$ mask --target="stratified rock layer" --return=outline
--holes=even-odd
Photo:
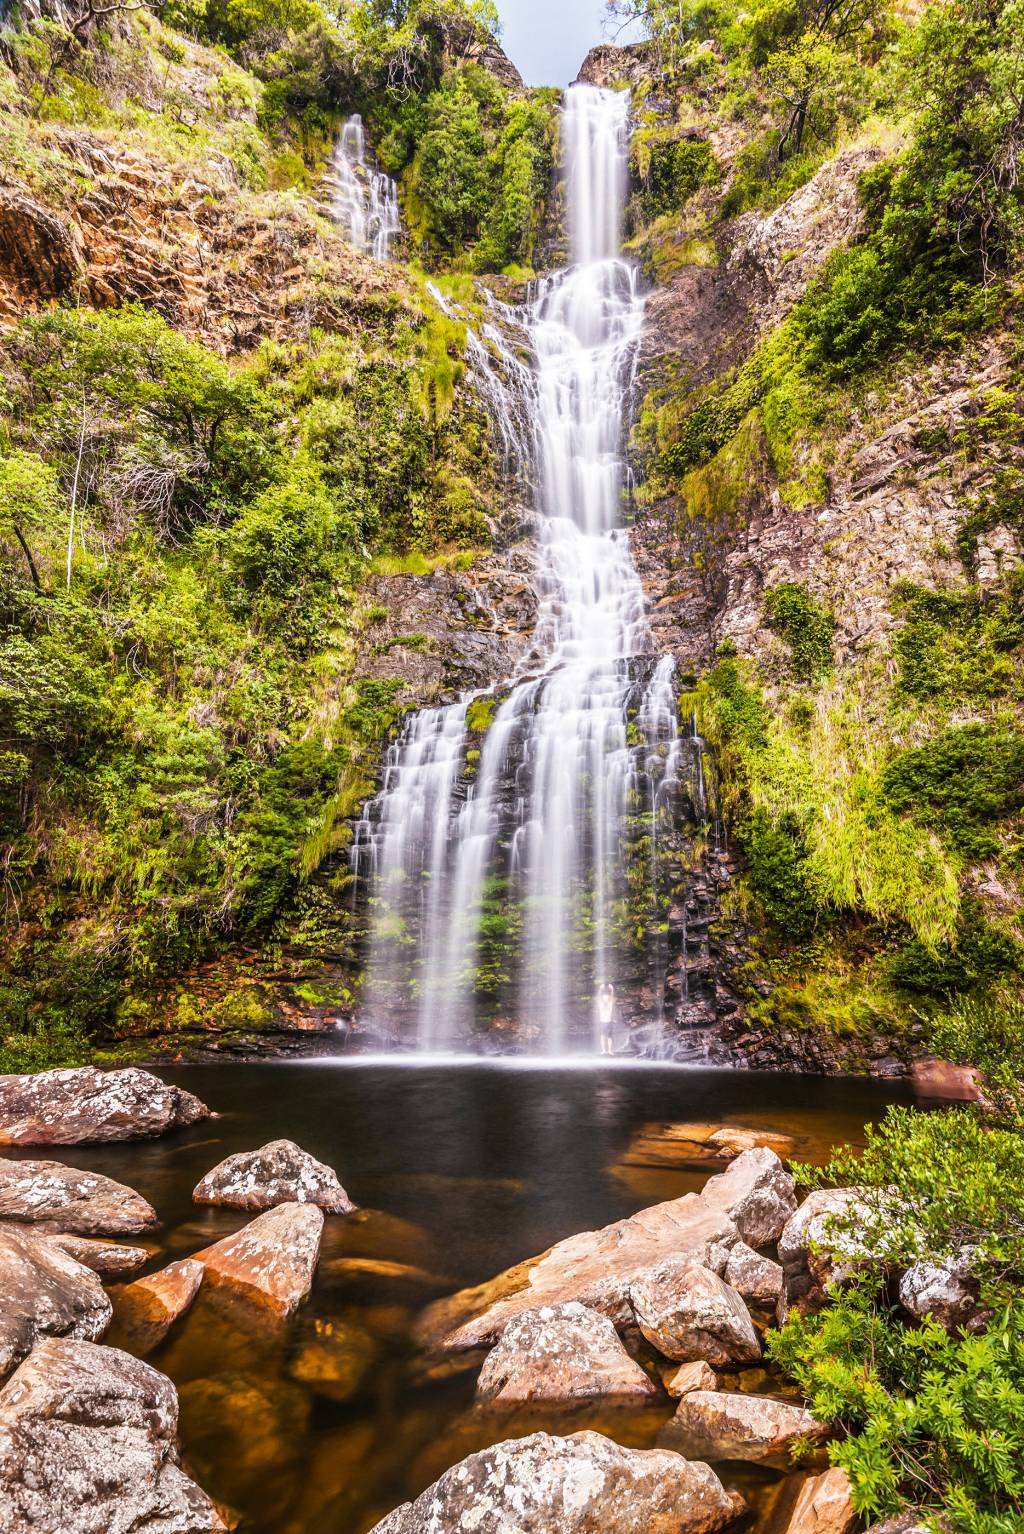
[[[378,1524],[372,1534],[447,1534],[464,1530],[479,1534],[625,1534],[707,1534],[729,1525],[742,1509],[741,1500],[726,1491],[707,1464],[693,1464],[670,1452],[628,1450],[595,1433],[582,1433],[563,1439],[540,1433],[520,1440],[503,1442],[467,1458],[447,1472],[415,1502],[400,1507]]]
[[[226,1527],[211,1501],[179,1468],[176,1437],[179,1404],[172,1382],[146,1364],[116,1349],[62,1339],[42,1340],[0,1393],[0,1531],[4,1534],[218,1534]]]
[[[91,1067],[60,1069],[33,1075],[0,1075],[0,1145],[70,1145],[154,1137],[209,1117],[210,1110],[198,1098],[142,1070],[133,1068],[104,1072]]]

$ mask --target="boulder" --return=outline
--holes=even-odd
[[[81,1235],[136,1234],[153,1229],[158,1222],[155,1211],[141,1196],[128,1187],[98,1173],[86,1172],[51,1161],[0,1161],[0,1220],[35,1224],[50,1232]]]
[[[105,1280],[126,1278],[144,1267],[150,1255],[146,1249],[64,1233],[44,1234],[40,1232],[41,1237]]]
[[[791,1402],[739,1392],[697,1391],[683,1396],[674,1416],[659,1435],[659,1442],[690,1458],[704,1458],[716,1461],[739,1460],[788,1468],[791,1463],[791,1450],[800,1440],[820,1441],[828,1435],[828,1425],[817,1422],[806,1409]]]
[[[686,1167],[732,1159],[748,1149],[766,1145],[780,1155],[793,1156],[798,1149],[798,1142],[793,1137],[776,1131],[693,1121],[689,1122],[653,1122],[645,1124],[635,1135],[620,1162],[621,1166]]]
[[[111,1304],[97,1276],[46,1239],[22,1227],[0,1226],[0,1379],[7,1375],[30,1351],[41,1337],[57,1335],[97,1342],[104,1334],[111,1319]]]
[[[903,1273],[899,1287],[900,1300],[905,1309],[919,1319],[929,1317],[950,1332],[963,1328],[972,1329],[979,1324],[984,1325],[986,1313],[979,1308],[979,1282],[972,1272],[973,1250],[966,1249],[958,1255],[939,1262],[921,1261]]]
[[[199,1291],[204,1275],[203,1264],[194,1258],[171,1263],[164,1269],[113,1291],[114,1311],[114,1340],[124,1342],[133,1352],[142,1355],[152,1351],[165,1339],[172,1326],[190,1307]]]
[[[629,1450],[596,1433],[585,1432],[561,1439],[541,1432],[519,1440],[503,1442],[470,1456],[452,1468],[414,1502],[398,1508],[378,1524],[372,1534],[450,1534],[454,1530],[472,1530],[474,1534],[591,1534],[600,1528],[601,1534],[709,1534],[726,1526],[744,1511],[742,1499],[726,1491],[710,1467],[662,1450]]]
[[[683,1364],[665,1379],[665,1389],[672,1398],[679,1398],[695,1390],[716,1390],[718,1383],[716,1375],[707,1363],[702,1360],[695,1360]]]
[[[784,1286],[784,1271],[780,1264],[758,1253],[742,1242],[737,1242],[730,1251],[724,1274],[725,1281],[746,1301],[757,1305],[774,1307],[782,1294]]]
[[[146,1364],[117,1349],[62,1338],[41,1340],[0,1393],[0,1526],[5,1534],[38,1534],[46,1529],[65,1534],[211,1534],[226,1527],[210,1499],[180,1470],[176,1439],[178,1404],[173,1383]]]
[[[744,1302],[737,1292],[708,1268],[672,1259],[647,1271],[631,1286],[630,1294],[634,1315],[642,1333],[665,1357],[682,1361],[703,1360],[713,1366],[750,1362],[761,1358],[761,1345]]]
[[[735,1157],[750,1149],[767,1147],[780,1156],[792,1157],[797,1152],[798,1142],[793,1136],[776,1131],[731,1125],[725,1125],[707,1138],[706,1147],[717,1155],[727,1157]]]
[[[700,1197],[708,1209],[725,1213],[733,1223],[740,1238],[752,1247],[758,1248],[776,1242],[796,1210],[795,1183],[774,1151],[764,1145],[743,1151],[723,1173],[709,1180]]]
[[[266,1210],[285,1203],[313,1204],[331,1214],[347,1214],[356,1208],[341,1185],[334,1171],[287,1139],[271,1141],[258,1150],[229,1156],[207,1173],[194,1190],[193,1197],[196,1202],[252,1210]]]
[[[483,1366],[477,1383],[477,1401],[493,1406],[519,1405],[530,1402],[568,1403],[579,1400],[608,1399],[643,1401],[659,1394],[655,1384],[626,1351],[610,1319],[573,1301],[560,1305],[524,1312],[508,1323]]]
[[[281,1318],[290,1316],[309,1295],[316,1269],[324,1221],[323,1212],[315,1205],[292,1203],[278,1206],[261,1215],[234,1234],[194,1255],[204,1266],[210,1284]]]
[[[866,1254],[856,1228],[858,1209],[863,1207],[861,1191],[855,1188],[819,1189],[811,1193],[787,1223],[778,1240],[778,1254],[784,1270],[786,1294],[789,1300],[813,1297],[812,1291],[818,1289],[818,1296],[827,1285],[839,1282],[855,1268],[858,1260]]]
[[[859,1525],[852,1501],[850,1481],[846,1471],[838,1467],[834,1467],[819,1475],[809,1477],[802,1485],[780,1534],[852,1534]]]
[[[976,1068],[958,1065],[932,1057],[924,1057],[914,1061],[911,1068],[911,1082],[916,1095],[923,1098],[947,1102],[982,1102],[984,1096],[981,1086],[979,1073]]]
[[[210,1111],[197,1097],[138,1068],[106,1071],[85,1067],[53,1070],[34,1075],[0,1075],[0,1145],[71,1145],[154,1137],[209,1117]]]
[[[454,1353],[493,1345],[509,1320],[525,1311],[574,1300],[607,1316],[619,1327],[633,1320],[629,1288],[649,1270],[672,1258],[684,1264],[712,1263],[724,1268],[724,1253],[740,1236],[754,1246],[773,1241],[795,1208],[794,1183],[769,1149],[755,1149],[740,1155],[724,1173],[710,1180],[701,1194],[692,1193],[648,1208],[612,1225],[566,1238],[538,1257],[525,1262],[490,1281],[441,1300],[426,1309],[417,1328],[420,1342]]]

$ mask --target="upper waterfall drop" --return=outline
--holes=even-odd
[[[388,176],[368,163],[365,133],[361,115],[355,114],[344,123],[333,153],[327,178],[332,213],[352,244],[383,262],[390,259],[392,245],[402,230],[396,182]]]
[[[449,1049],[465,1043],[482,1022],[498,1021],[523,1044],[547,1052],[599,1045],[596,992],[636,977],[637,930],[661,930],[673,882],[661,861],[680,786],[681,748],[670,661],[658,659],[624,520],[624,435],[644,309],[636,268],[620,254],[627,175],[629,94],[576,85],[564,100],[563,129],[572,265],[538,281],[516,319],[528,337],[534,358],[532,452],[539,520],[537,556],[538,619],[529,652],[506,687],[496,689],[493,719],[470,762],[466,701],[413,715],[390,753],[381,793],[364,815],[352,854],[356,873],[370,878],[373,927],[366,1005],[373,1022],[411,1031],[421,1049]],[[658,977],[643,977],[658,1009]],[[492,407],[499,382],[493,374],[487,390]]]

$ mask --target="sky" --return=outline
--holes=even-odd
[[[608,39],[603,27],[606,10],[604,0],[497,0],[503,25],[502,45],[530,86],[552,85],[562,87],[574,80],[587,53],[594,44]]]

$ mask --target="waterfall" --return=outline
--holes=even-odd
[[[364,128],[361,116],[356,113],[345,122],[335,148],[326,180],[332,215],[345,231],[351,243],[382,261],[389,259],[393,241],[401,232],[397,187],[392,179],[368,163]]]
[[[676,815],[684,750],[678,726],[672,661],[656,655],[641,584],[622,519],[626,488],[622,441],[645,307],[636,269],[619,251],[628,148],[629,95],[577,85],[567,94],[563,117],[572,265],[536,283],[524,308],[504,318],[525,330],[535,362],[529,386],[515,389],[515,400],[530,400],[532,475],[540,515],[537,556],[539,615],[529,652],[515,677],[489,695],[412,715],[390,754],[380,795],[367,809],[352,851],[357,877],[369,880],[373,931],[365,1003],[366,1018],[433,1050],[462,1046],[477,1030],[546,1052],[597,1045],[595,994],[605,981],[620,991],[646,934],[665,932],[671,875],[662,865]],[[472,358],[509,451],[520,441],[507,381],[511,355],[495,330]]]

